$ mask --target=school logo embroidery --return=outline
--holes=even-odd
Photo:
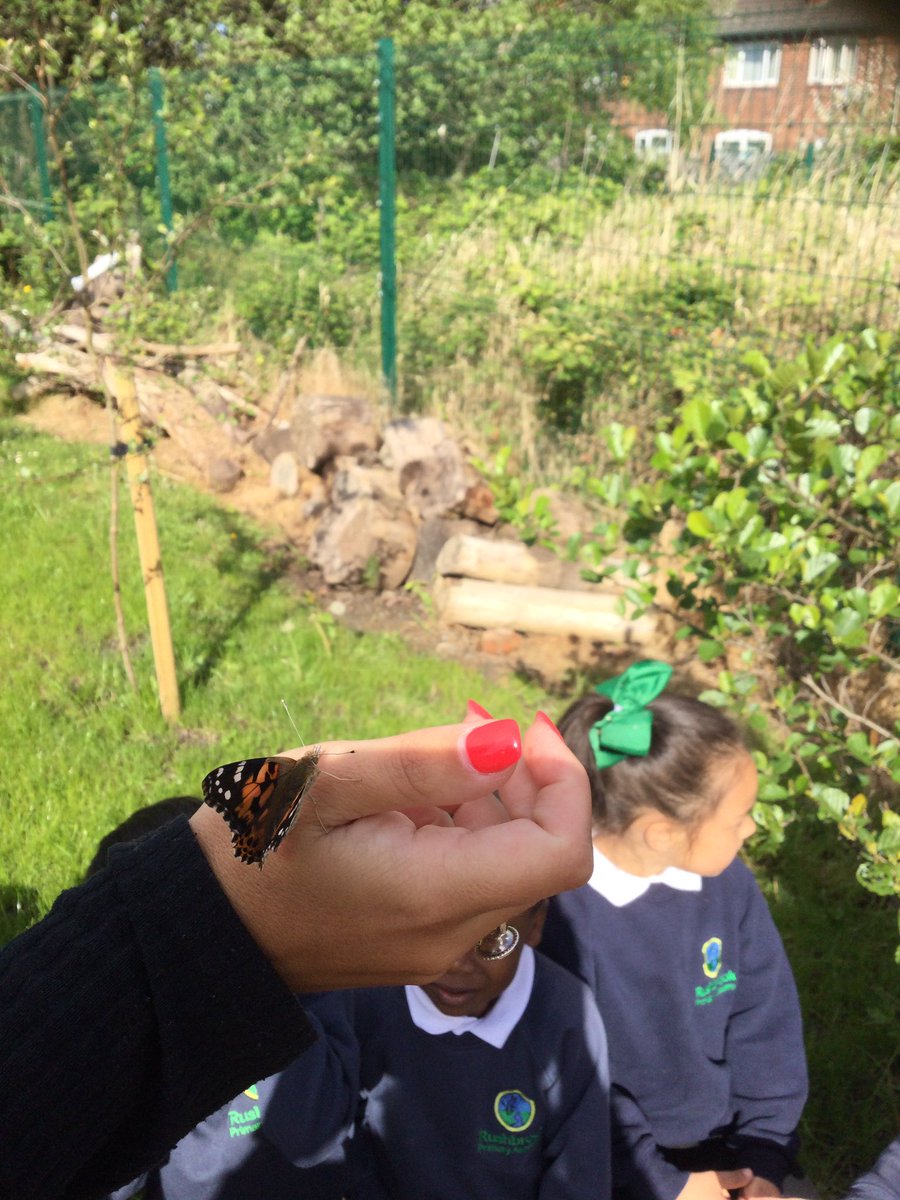
[[[259,1098],[258,1085],[251,1085],[250,1087],[244,1090],[243,1094],[256,1102]]]
[[[530,1126],[534,1119],[536,1108],[535,1103],[518,1090],[512,1090],[499,1093],[495,1099],[494,1106],[494,1113],[501,1126],[506,1130],[512,1132],[522,1132]]]
[[[720,937],[712,937],[705,942],[701,948],[703,973],[711,981],[707,984],[695,986],[695,1006],[703,1006],[711,1003],[718,997],[737,988],[737,977],[735,971],[730,969],[722,973],[723,961],[723,945]]]
[[[715,979],[719,974],[722,963],[722,940],[718,937],[712,937],[703,944],[701,951],[703,958],[703,972],[708,978]]]
[[[541,1138],[540,1129],[527,1132],[534,1121],[537,1109],[536,1103],[519,1090],[509,1090],[498,1093],[494,1100],[493,1112],[503,1131],[493,1129],[481,1129],[478,1133],[477,1149],[479,1153],[489,1153],[510,1156],[519,1156],[539,1149]]]

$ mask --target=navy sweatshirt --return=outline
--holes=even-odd
[[[544,952],[588,983],[596,997],[609,1036],[614,1122],[613,1184],[641,1200],[673,1200],[687,1181],[687,1172],[714,1165],[690,1162],[684,1149],[713,1138],[737,1153],[738,1162],[779,1186],[793,1165],[795,1132],[807,1094],[807,1075],[799,1003],[789,964],[766,903],[749,869],[738,859],[719,876],[703,879],[700,892],[682,891],[654,883],[643,896],[617,908],[588,885],[552,900],[542,942]]]
[[[175,1146],[165,1163],[112,1194],[109,1200],[127,1200],[143,1189],[144,1200],[284,1200],[341,1198],[349,1182],[344,1139],[351,1137],[359,1092],[358,1052],[352,1026],[351,992],[343,992],[301,997],[307,1016],[320,1039],[287,1069],[248,1088],[201,1123]],[[283,1097],[287,1095],[293,1134],[293,1161],[288,1161],[266,1134],[270,1109],[277,1109]]]
[[[847,1200],[898,1200],[900,1196],[900,1134],[881,1155],[872,1170],[856,1180],[848,1193]]]
[[[471,1032],[434,1034],[423,1031],[412,1020],[403,987],[368,989],[355,993],[355,1025],[360,1048],[364,1105],[354,1163],[359,1181],[350,1193],[354,1200],[388,1197],[392,1200],[524,1200],[608,1200],[610,1188],[608,1068],[604,1028],[588,988],[538,953],[531,1000],[501,1049],[488,1044]],[[281,1148],[290,1156],[290,1126],[282,1121]]]
[[[44,920],[9,944],[0,955],[0,1196],[23,1200],[80,1200],[105,1194],[158,1162],[187,1131],[253,1081],[284,1067],[314,1041],[315,1034],[299,1003],[262,954],[222,892],[186,821],[181,819],[116,857],[109,867],[78,888],[63,893]]]

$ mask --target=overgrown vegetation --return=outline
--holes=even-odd
[[[672,413],[659,416],[652,431],[614,421],[595,431],[606,444],[609,465],[600,475],[580,468],[571,482],[600,505],[603,518],[570,549],[594,578],[602,578],[624,545],[631,554],[624,569],[635,579],[626,601],[632,606],[674,610],[680,638],[701,661],[718,666],[718,682],[702,697],[739,715],[758,740],[764,836],[757,849],[772,852],[780,848],[789,827],[811,808],[857,848],[856,876],[863,887],[880,896],[900,897],[900,542],[900,367],[893,335],[867,330],[857,337],[835,337],[789,361],[771,362],[757,349],[743,356],[748,379],[726,387],[699,368],[680,368],[675,376],[682,398]],[[509,454],[500,455],[494,485],[504,509],[533,537],[542,514],[519,486],[511,499],[502,486]],[[639,572],[648,562],[665,577],[663,592]]]

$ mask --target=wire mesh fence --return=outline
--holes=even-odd
[[[401,405],[470,403],[484,409],[511,390],[531,397],[540,414],[561,428],[582,427],[597,396],[626,405],[676,385],[678,370],[722,371],[750,343],[781,352],[846,327],[896,324],[900,254],[897,44],[877,38],[855,44],[722,42],[703,24],[676,29],[622,22],[551,36],[524,33],[497,41],[395,49],[388,81],[384,53],[311,62],[272,62],[204,76],[165,72],[154,95],[149,80],[44,98],[25,92],[0,97],[0,182],[6,210],[2,268],[10,287],[41,265],[34,244],[65,219],[64,184],[99,247],[136,237],[156,278],[194,297],[210,312],[228,298],[258,337],[287,349],[302,335],[345,352],[396,382]]]

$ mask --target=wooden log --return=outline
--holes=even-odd
[[[617,570],[598,583],[582,578],[582,567],[578,563],[564,560],[550,550],[542,547],[530,547],[515,541],[481,538],[469,535],[454,535],[444,544],[436,561],[436,569],[440,574],[517,585],[594,592],[600,591],[621,593],[634,582]],[[637,573],[640,579],[650,575],[650,567],[644,567]]]
[[[185,344],[168,344],[141,340],[139,344],[142,350],[149,354],[164,358],[198,358],[228,356],[239,354],[242,348],[241,342],[223,342],[193,345]]]
[[[81,352],[72,350],[67,353],[64,347],[58,347],[53,354],[41,352],[22,352],[15,355],[16,364],[25,371],[49,375],[71,382],[88,391],[101,391],[100,383],[88,357]]]
[[[468,535],[453,535],[443,546],[436,560],[436,570],[443,576],[459,576],[487,581],[533,587],[564,588],[574,590],[586,590],[594,586],[582,580],[578,564],[563,561],[551,551],[541,547],[531,548],[519,542],[500,539],[489,539]]]
[[[486,629],[511,628],[524,633],[553,634],[609,643],[642,645],[651,642],[658,632],[656,618],[647,615],[637,618],[619,614],[620,597],[612,594],[511,585],[474,580],[441,578],[435,582],[433,594],[437,610],[443,622]]]
[[[51,332],[55,338],[74,343],[80,346],[87,347],[88,341],[88,333],[85,326],[65,323],[54,327]],[[115,350],[112,335],[94,329],[91,340],[94,351],[101,354],[110,354]]]

